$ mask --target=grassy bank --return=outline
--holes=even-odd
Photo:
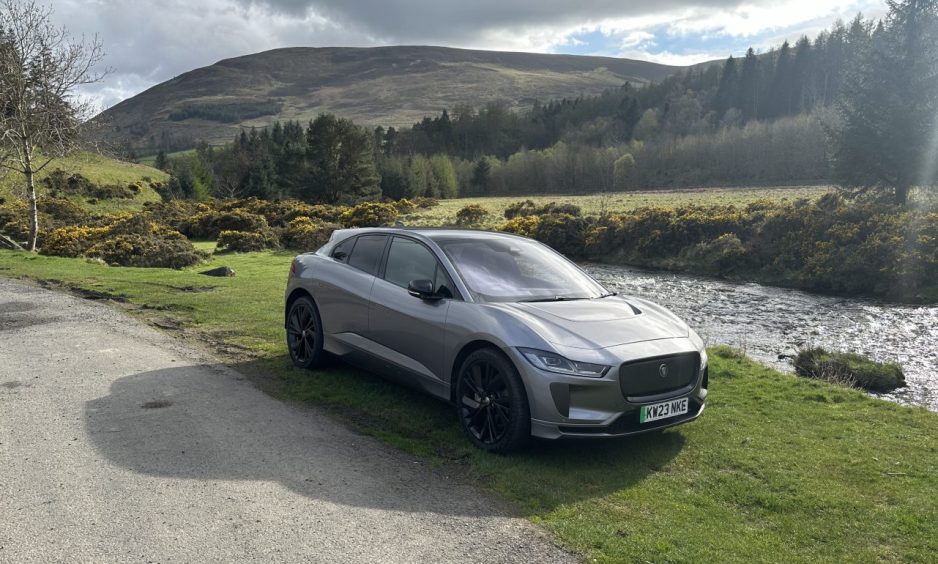
[[[216,256],[208,267],[226,265],[238,272],[234,278],[211,278],[197,274],[202,268],[183,270],[117,268],[86,261],[0,251],[0,275],[50,281],[127,300],[137,314],[167,329],[233,355],[231,362],[275,396],[326,407],[363,433],[373,435],[498,492],[517,503],[526,516],[553,531],[568,546],[598,561],[929,561],[938,549],[938,414],[899,406],[853,391],[772,371],[722,348],[712,349],[711,394],[707,412],[699,421],[661,434],[609,442],[543,443],[517,456],[499,457],[476,451],[463,439],[448,406],[365,373],[339,366],[316,372],[297,371],[289,365],[281,329],[282,293],[291,254],[274,252]]]
[[[166,182],[169,177],[166,173],[148,166],[124,162],[95,153],[85,152],[52,161],[37,177],[37,191],[43,196],[42,179],[55,170],[60,169],[69,174],[80,174],[98,185],[123,185],[139,183],[141,188],[140,193],[129,199],[100,200],[92,204],[84,200],[76,202],[90,211],[102,213],[110,213],[138,209],[146,202],[160,202],[160,195],[149,186],[149,181],[158,182]],[[10,201],[22,197],[23,191],[23,177],[7,170],[0,178],[0,197]]]

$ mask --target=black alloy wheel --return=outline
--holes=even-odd
[[[514,367],[501,353],[491,349],[481,349],[470,354],[460,368],[456,395],[458,416],[461,424],[471,441],[481,448],[489,451],[502,453],[518,449],[526,443],[530,435],[530,416],[524,387]]]
[[[288,349],[294,365],[306,369],[316,367],[321,361],[323,356],[321,322],[317,308],[309,297],[301,297],[292,303],[288,313],[286,325]]]

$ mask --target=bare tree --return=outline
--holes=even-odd
[[[81,98],[76,91],[79,87],[102,80],[107,71],[96,72],[94,68],[103,58],[102,44],[96,36],[89,40],[73,38],[66,29],[55,26],[51,20],[51,8],[37,3],[33,0],[0,0],[0,166],[23,175],[30,215],[28,249],[34,252],[39,228],[35,176],[55,158],[67,155],[78,147],[85,122],[91,117],[94,108],[90,100]]]

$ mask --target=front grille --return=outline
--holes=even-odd
[[[696,352],[657,357],[628,362],[621,365],[619,371],[619,380],[621,391],[626,398],[639,398],[645,396],[653,396],[683,389],[696,383],[700,365],[700,355]]]

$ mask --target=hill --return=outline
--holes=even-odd
[[[407,126],[441,110],[467,103],[477,106],[489,101],[505,100],[514,108],[529,107],[536,101],[595,94],[628,81],[638,84],[661,80],[682,68],[621,58],[470,50],[423,46],[395,46],[370,48],[285,48],[224,60],[207,67],[195,69],[149,89],[110,108],[97,118],[102,125],[100,135],[110,142],[128,145],[146,153],[160,146],[167,149],[189,148],[198,139],[214,142],[230,140],[240,127],[265,126],[276,120],[309,120],[324,112],[334,113],[365,125]]]

